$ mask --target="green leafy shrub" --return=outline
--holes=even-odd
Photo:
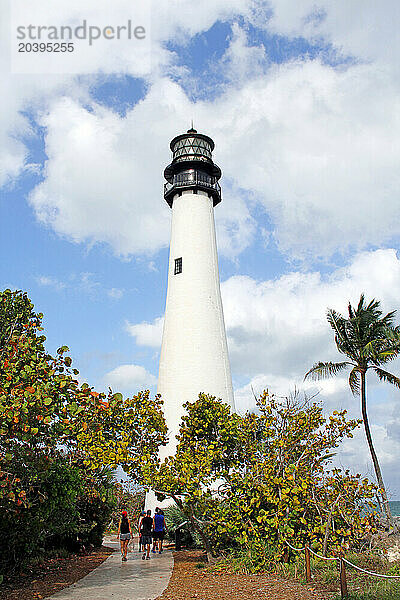
[[[374,510],[377,488],[366,479],[336,468],[329,469],[329,464],[342,440],[352,436],[360,421],[347,418],[346,411],[336,411],[326,418],[322,406],[299,394],[282,399],[266,392],[258,400],[256,412],[242,415],[230,413],[230,407],[212,396],[200,394],[198,400],[186,403],[175,455],[166,459],[151,475],[149,484],[174,501],[199,536],[210,561],[230,548],[246,553],[242,556],[255,571],[267,564],[271,548],[278,560],[287,552],[286,541],[299,548],[308,543],[314,550],[321,552],[347,551],[364,543],[376,530],[376,514]],[[264,541],[268,539],[268,553]]]
[[[193,530],[184,513],[180,508],[174,505],[172,505],[164,510],[168,530],[168,534],[167,536],[169,540],[174,541],[175,539],[175,533],[178,526],[186,522],[186,524],[180,528],[180,538],[182,546],[189,548],[201,547],[201,541],[197,533]]]
[[[41,327],[42,315],[35,313],[31,302],[23,292],[0,291],[0,540],[0,573],[14,569],[52,549],[65,548],[73,550],[90,545],[99,545],[116,503],[112,470],[121,464],[132,471],[138,481],[143,478],[143,472],[152,468],[160,444],[165,443],[166,426],[161,410],[162,402],[158,396],[152,401],[148,391],[140,392],[135,396],[124,399],[120,393],[97,393],[87,384],[80,384],[66,345],[59,348],[54,358],[46,351]]]
[[[28,493],[24,505],[15,506],[11,501],[9,507],[4,506],[0,512],[0,538],[3,542],[0,546],[0,570],[4,573],[11,569],[21,565],[40,553],[45,547],[54,547],[55,543],[60,546],[64,545],[68,540],[75,538],[79,525],[79,513],[77,507],[77,500],[81,487],[79,470],[75,467],[71,467],[66,457],[56,454],[51,457],[36,454],[32,457],[27,453],[19,457],[20,461],[14,460],[13,467]]]

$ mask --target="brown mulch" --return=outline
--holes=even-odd
[[[36,600],[48,597],[54,593],[74,583],[86,575],[98,566],[113,553],[112,549],[103,546],[83,555],[71,555],[67,558],[53,558],[44,560],[41,564],[31,568],[8,579],[0,586],[0,600]]]
[[[204,568],[199,567],[199,562],[204,561],[204,554],[200,551],[182,551],[174,553],[175,562],[173,572],[168,587],[157,600],[242,600],[246,599],[269,600],[328,600],[333,596],[314,589],[309,585],[305,586],[295,582],[283,580],[271,575],[247,575],[223,572],[211,572]]]

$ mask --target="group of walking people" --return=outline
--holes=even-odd
[[[150,510],[142,511],[138,521],[137,528],[139,536],[139,545],[138,550],[142,553],[142,560],[150,560],[150,552],[162,554],[163,548],[163,542],[165,534],[167,530],[165,518],[163,510],[156,508],[153,518]],[[128,544],[133,537],[131,525],[127,511],[123,510],[119,524],[118,531],[118,536],[120,543],[122,561],[127,561]]]

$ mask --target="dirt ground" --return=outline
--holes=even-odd
[[[0,600],[39,600],[50,596],[54,593],[74,583],[86,575],[104,561],[113,551],[109,548],[101,547],[86,555],[72,555],[67,558],[56,558],[48,559],[41,564],[25,571],[5,582],[0,587]]]
[[[269,600],[331,600],[336,594],[323,593],[314,589],[310,586],[304,586],[295,582],[290,582],[266,575],[247,575],[227,573],[210,573],[198,563],[204,560],[202,551],[182,551],[174,553],[175,564],[172,576],[168,587],[157,600],[242,600],[246,599]]]
[[[199,550],[174,552],[175,565],[169,586],[157,600],[242,600],[246,599],[267,600],[332,600],[335,594],[319,591],[310,586],[284,580],[268,575],[246,575],[221,572],[209,572],[205,565],[203,552]],[[44,599],[82,578],[104,561],[112,552],[111,548],[103,547],[83,556],[73,555],[68,558],[57,558],[49,559],[38,566],[19,575],[0,586],[0,600],[37,600]]]

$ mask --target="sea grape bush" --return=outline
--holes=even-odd
[[[151,462],[157,463],[158,448],[165,440],[166,427],[161,409],[162,403],[159,397],[152,401],[147,390],[125,400],[118,392],[98,393],[87,384],[79,382],[66,346],[61,346],[54,357],[45,350],[45,337],[42,333],[42,314],[36,314],[25,293],[6,290],[0,293],[0,536],[5,541],[0,556],[0,572],[22,562],[50,544],[71,545],[71,541],[79,539],[82,544],[100,540],[115,503],[113,478],[105,474],[119,465],[128,466],[134,474],[135,481],[140,483]],[[17,530],[22,525],[26,542],[19,540]]]
[[[186,404],[187,413],[182,420],[176,455],[165,460],[153,477],[153,488],[174,500],[192,522],[193,528],[201,534],[210,556],[222,552],[228,548],[258,548],[257,555],[266,541],[274,546],[277,557],[287,550],[284,540],[300,547],[307,543],[320,552],[336,552],[356,545],[375,531],[375,508],[376,487],[367,480],[329,465],[336,450],[342,440],[352,436],[360,421],[347,418],[346,411],[337,411],[325,418],[321,405],[297,394],[289,398],[278,398],[265,391],[258,400],[256,411],[242,416],[230,413],[229,407],[214,397],[201,394],[196,402]],[[258,562],[262,563],[262,552]]]

